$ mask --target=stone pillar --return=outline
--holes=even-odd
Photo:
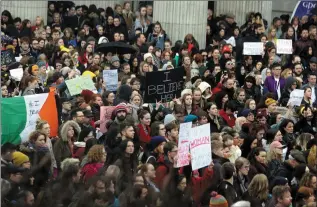
[[[47,19],[48,1],[44,0],[33,1],[23,0],[16,1],[16,0],[12,1],[8,0],[3,0],[5,1],[1,1],[1,12],[5,10],[8,10],[14,18],[19,16],[22,20],[24,19],[28,19],[33,23],[35,22],[36,16],[40,16],[44,18],[44,22],[46,25]]]
[[[246,15],[250,12],[259,12],[262,14],[263,18],[267,20],[270,25],[271,20],[272,10],[272,1],[215,1],[216,5],[215,10],[216,15],[224,14],[228,13],[232,13],[234,14],[236,18],[235,19],[239,27],[245,23],[246,19]]]
[[[206,42],[206,31],[207,17],[208,1],[154,1],[153,10],[153,20],[161,23],[162,27],[166,32],[174,44],[178,40],[184,40],[185,35],[191,33],[195,38],[198,42],[201,49],[205,48]]]

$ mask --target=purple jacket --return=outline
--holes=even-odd
[[[266,92],[270,92],[275,94],[277,98],[277,90],[275,90],[279,87],[278,86],[274,78],[274,76],[270,76],[266,78],[264,84],[264,91]],[[281,77],[280,76],[279,82],[280,90],[280,94],[282,94],[283,89],[285,85],[285,79]]]

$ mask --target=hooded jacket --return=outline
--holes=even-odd
[[[61,166],[61,163],[64,159],[73,157],[72,156],[72,150],[70,146],[69,145],[67,135],[68,129],[69,127],[73,127],[76,139],[79,134],[81,130],[80,126],[74,121],[67,121],[61,126],[60,131],[60,138],[55,144],[53,148],[54,153],[56,161],[57,167],[59,170]],[[74,140],[72,141],[77,141],[75,140]]]

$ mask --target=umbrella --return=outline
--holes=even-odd
[[[97,50],[99,52],[107,53],[110,52],[114,54],[120,54],[118,55],[127,54],[132,54],[138,51],[135,48],[128,44],[123,42],[109,42],[107,43],[100,43],[102,44],[98,45]]]

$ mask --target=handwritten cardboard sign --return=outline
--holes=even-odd
[[[212,159],[211,147],[210,128],[210,123],[203,125],[195,127],[191,129],[190,138],[191,138],[190,143],[191,162],[192,168],[193,171],[207,166],[211,163]]]
[[[18,69],[13,69],[9,70],[10,74],[10,75],[13,79],[17,81],[21,81],[21,80],[23,76],[23,68],[16,68]]]
[[[176,97],[180,97],[184,82],[183,75],[184,77],[184,70],[181,68],[178,68],[174,69],[165,71],[151,72],[146,73],[145,88],[145,102],[148,103],[155,103],[159,101],[161,101],[164,103],[168,102],[172,100]]]
[[[92,80],[89,76],[81,76],[74,79],[66,80],[65,82],[69,91],[71,96],[79,94],[83,91],[81,90],[86,90],[96,91],[95,85],[94,84]]]
[[[103,73],[103,79],[106,85],[106,90],[109,91],[116,91],[118,86],[118,70],[116,69],[114,70],[104,70]]]
[[[287,105],[290,106],[288,105],[295,106],[300,106],[303,98],[304,96],[304,90],[299,89],[295,89],[291,92],[290,97],[290,98]]]
[[[178,152],[177,157],[178,155],[177,163],[177,167],[182,167],[190,164],[188,153],[190,153],[189,152],[190,132],[192,127],[192,122],[187,122],[189,123],[181,123],[180,126],[179,136],[178,143]]]
[[[243,54],[246,55],[262,55],[262,54],[264,51],[263,43],[261,42],[244,42],[243,47]]]
[[[115,106],[103,106],[101,107],[100,108],[100,131],[103,133],[107,132],[106,124],[111,120],[111,117],[113,110],[114,112]]]
[[[293,53],[292,40],[290,39],[277,39],[277,54],[291,54]]]

